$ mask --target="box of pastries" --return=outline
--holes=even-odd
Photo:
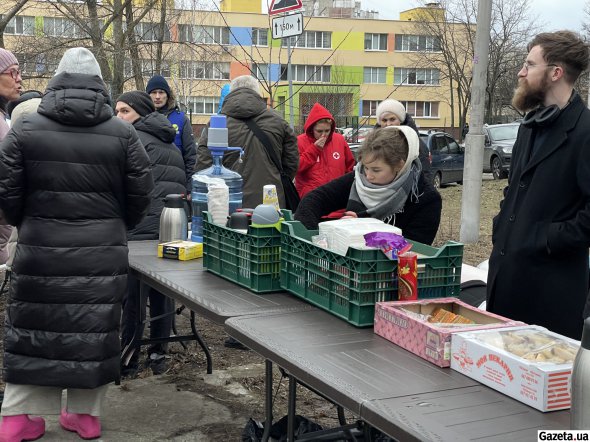
[[[379,335],[429,361],[441,367],[449,367],[451,362],[451,342],[453,333],[461,331],[487,329],[496,327],[519,326],[524,324],[475,308],[455,298],[444,298],[426,299],[407,301],[377,302],[375,308],[374,332]]]
[[[450,367],[482,383],[543,412],[570,408],[571,374],[574,360],[580,346],[580,342],[552,332],[542,327],[532,325],[523,327],[467,332],[454,335],[451,349],[452,357]]]

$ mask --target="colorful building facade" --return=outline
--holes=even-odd
[[[287,68],[289,56],[287,40],[272,39],[272,17],[260,11],[260,2],[247,0],[223,0],[219,11],[173,10],[169,14],[163,39],[158,34],[159,11],[150,10],[136,27],[136,37],[144,80],[159,72],[167,78],[180,103],[187,111],[195,125],[205,124],[218,107],[221,87],[240,75],[249,74],[257,77],[270,104],[297,127],[302,126],[309,111],[316,101],[326,105],[338,119],[338,125],[370,126],[375,123],[375,110],[381,99],[392,98],[401,101],[420,127],[452,129],[459,126],[458,118],[451,124],[449,84],[440,70],[432,66],[422,67],[417,54],[438,50],[438,40],[431,36],[420,34],[409,10],[405,14],[407,20],[386,20],[352,19],[304,16],[303,20],[304,32],[291,40],[292,94],[289,89]],[[5,34],[6,47],[14,51],[22,62],[26,88],[42,89],[59,61],[60,46],[79,45],[85,31],[72,19],[62,15],[55,9],[49,10],[44,3],[33,2],[13,19]],[[135,89],[128,53],[125,49],[125,89]],[[49,50],[35,52],[25,41],[32,38],[47,45],[55,55],[49,56]],[[155,42],[163,40],[162,59],[157,73]],[[7,10],[9,1],[2,0],[0,6]],[[65,38],[78,39],[75,43],[64,42]],[[86,39],[86,45],[91,48],[91,42]],[[32,47],[41,48],[40,42]]]

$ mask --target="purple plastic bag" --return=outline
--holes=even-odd
[[[365,243],[366,246],[380,248],[389,259],[396,260],[399,253],[403,253],[411,249],[412,245],[402,236],[398,234],[390,232],[372,232],[364,235]]]

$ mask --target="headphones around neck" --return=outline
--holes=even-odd
[[[521,124],[526,127],[533,128],[547,126],[551,124],[557,119],[560,114],[561,110],[558,105],[554,104],[546,107],[540,107],[531,111],[527,113],[523,119]]]
[[[523,119],[521,124],[530,128],[536,128],[551,125],[559,116],[562,110],[566,108],[573,100],[577,95],[576,90],[572,90],[570,97],[565,106],[561,109],[555,104],[548,106],[541,106],[527,113]]]

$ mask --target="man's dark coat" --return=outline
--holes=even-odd
[[[590,240],[590,112],[576,93],[572,102],[563,109],[557,119],[548,127],[534,128],[521,126],[514,148],[508,187],[504,191],[505,197],[499,214],[494,220],[492,252],[489,265],[487,309],[492,312],[531,324],[537,324],[564,335],[580,340],[584,319],[588,314],[588,308],[584,309],[588,293],[588,263]],[[541,136],[543,140],[530,155],[534,136]]]

